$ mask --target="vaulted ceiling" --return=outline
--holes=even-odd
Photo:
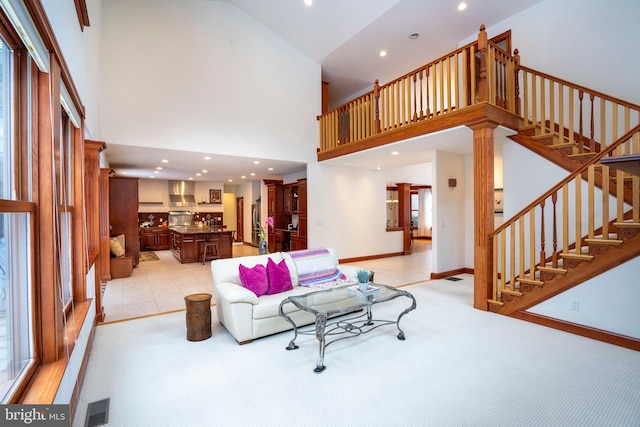
[[[313,0],[309,7],[304,0],[224,0],[230,2],[321,65],[323,81],[328,82],[330,105],[336,105],[371,89],[376,78],[383,84],[457,48],[460,41],[476,35],[482,23],[488,27],[537,3],[542,0],[466,0],[466,10],[458,10],[459,0]],[[253,165],[253,159],[227,156],[204,160],[205,153],[179,152],[167,152],[174,160],[171,167],[163,171],[163,179],[189,179],[226,182],[230,176],[238,176],[238,172],[250,174],[246,179],[266,179],[302,170],[305,166],[294,162],[265,160],[259,165]],[[147,149],[136,149],[110,144],[106,154],[112,168],[128,171],[128,175],[147,178],[157,166],[157,149],[151,157]],[[385,167],[404,166],[403,162],[399,157],[391,158],[383,149],[359,156],[355,155],[335,163],[364,164]],[[428,161],[428,154],[418,152],[410,157],[410,162]],[[208,172],[198,177],[194,174],[203,169]],[[471,148],[459,147],[460,155]],[[382,49],[388,53],[384,58],[379,55]]]

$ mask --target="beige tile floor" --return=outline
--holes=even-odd
[[[184,296],[196,293],[213,293],[210,262],[204,264],[200,263],[180,264],[169,251],[155,251],[160,260],[140,262],[130,277],[109,281],[106,285],[103,297],[103,304],[105,315],[105,323],[185,309]],[[391,257],[356,262],[350,264],[373,270],[376,282],[396,286],[428,280],[431,273],[431,241],[415,240],[412,255],[407,256]],[[257,254],[257,248],[245,245],[233,245],[233,257],[245,256]]]

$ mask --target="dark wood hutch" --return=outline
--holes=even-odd
[[[304,178],[292,183],[285,184],[281,181],[269,180],[264,181],[267,188],[268,204],[267,215],[274,218],[274,227],[267,230],[268,248],[269,252],[296,250],[307,248],[307,180]]]

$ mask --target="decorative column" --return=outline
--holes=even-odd
[[[101,141],[87,140],[84,141],[85,151],[85,186],[84,191],[86,212],[85,216],[86,228],[87,254],[88,254],[87,267],[89,270],[94,265],[95,279],[95,291],[96,321],[100,322],[104,321],[104,309],[102,305],[101,267],[100,260],[100,174],[99,153],[106,149],[106,143]]]
[[[488,310],[488,300],[492,294],[492,272],[493,268],[492,259],[493,248],[489,241],[489,236],[494,229],[494,133],[497,123],[488,120],[468,127],[474,131],[473,151],[474,173],[474,307],[483,310]]]
[[[403,230],[403,255],[409,255],[412,253],[411,244],[411,184],[407,183],[397,183],[398,193],[398,215],[399,225]]]

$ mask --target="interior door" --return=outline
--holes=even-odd
[[[243,242],[244,240],[243,232],[244,228],[244,202],[243,197],[236,197],[236,226],[235,241],[239,242]]]

